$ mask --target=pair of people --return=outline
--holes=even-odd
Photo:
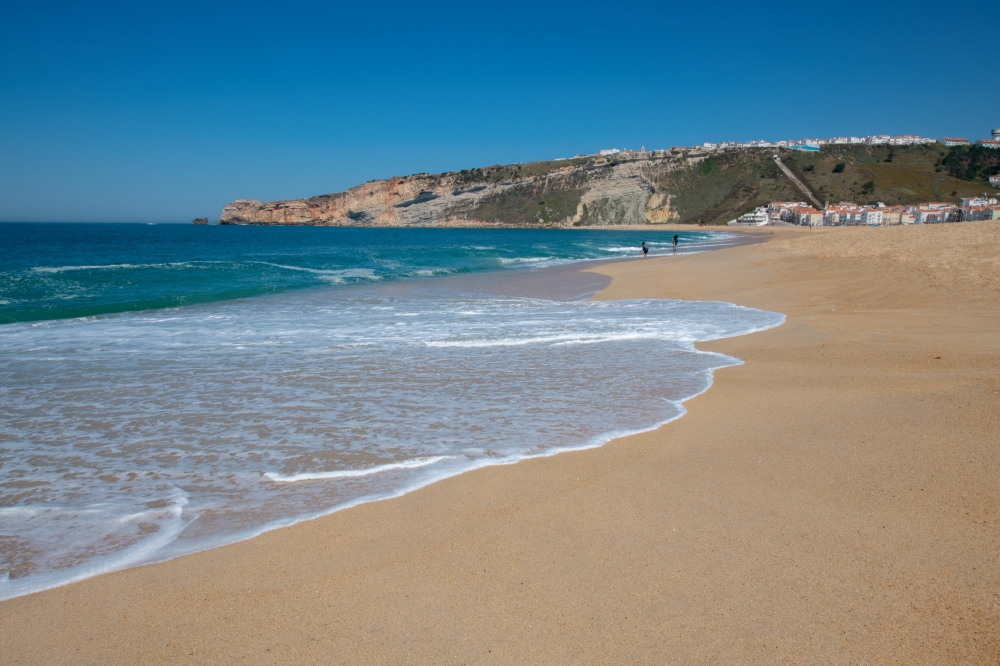
[[[673,254],[676,254],[678,246],[679,236],[675,234],[672,240],[673,250]],[[644,240],[641,245],[641,247],[645,259],[648,255],[649,249]]]

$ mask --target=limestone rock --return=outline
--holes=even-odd
[[[238,199],[224,207],[218,224],[362,226],[556,226],[663,223],[675,218],[668,193],[656,190],[656,183],[665,172],[688,165],[688,156],[660,151],[656,153],[633,153],[629,158],[575,160],[572,164],[514,165],[432,175],[422,174],[371,181],[345,191],[298,200],[263,202],[253,199]],[[544,205],[546,192],[562,192],[563,209],[560,213]]]

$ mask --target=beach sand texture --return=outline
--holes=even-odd
[[[615,263],[596,269],[613,279],[598,298],[661,297],[726,301],[788,314],[788,321],[777,329],[701,345],[743,359],[746,364],[717,371],[712,389],[687,403],[688,415],[655,431],[614,441],[601,448],[474,471],[396,499],[365,505],[236,544],[0,603],[0,664],[170,663],[603,663],[998,663],[1000,647],[1000,222],[903,228],[779,229],[769,242],[703,254]]]

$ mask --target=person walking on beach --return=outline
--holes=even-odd
[[[678,241],[679,239],[677,234],[676,233],[673,237],[673,242],[672,240],[673,248],[673,254],[677,255]]]
[[[643,253],[643,257],[645,258],[648,256],[648,252],[649,250],[645,242],[643,240],[641,248]]]

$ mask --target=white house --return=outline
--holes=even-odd
[[[862,215],[862,224],[869,226],[881,226],[883,222],[883,213],[881,209],[864,208]]]
[[[769,218],[766,207],[758,207],[753,212],[747,213],[734,220],[729,221],[727,224],[730,226],[767,226]]]

